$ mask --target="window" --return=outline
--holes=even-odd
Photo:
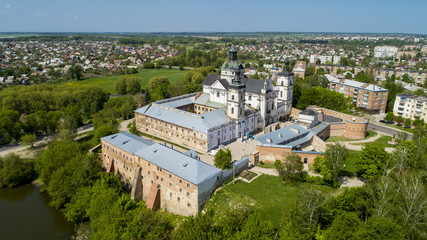
[[[169,183],[170,188],[172,185],[172,183]]]
[[[219,98],[220,97],[220,93],[218,91],[217,93],[217,97]]]
[[[169,176],[170,179],[172,177],[170,173]]]
[[[251,101],[252,100],[252,96],[250,95],[249,94],[248,100]]]
[[[234,108],[232,106],[231,110],[231,114],[234,114]]]
[[[150,175],[150,171],[148,171],[148,175]]]
[[[180,197],[178,197],[177,200],[180,201]]]
[[[191,195],[189,194],[191,193],[187,192],[187,196]]]
[[[183,189],[179,188],[179,192],[182,192],[182,190]]]
[[[232,100],[234,100],[234,95],[232,95]]]
[[[156,179],[159,179],[159,176],[156,176]]]
[[[170,193],[171,198],[172,197],[172,193]]]
[[[192,205],[189,203],[187,203],[187,206],[190,207]]]
[[[179,183],[182,183],[182,179],[181,180],[180,178]]]

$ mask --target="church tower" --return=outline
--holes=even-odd
[[[221,79],[225,79],[231,84],[236,75],[240,76],[244,74],[244,70],[243,66],[237,59],[237,51],[234,46],[232,46],[228,53],[229,59],[225,62],[221,68]]]
[[[240,77],[236,74],[234,79],[232,81],[228,88],[227,110],[227,115],[232,118],[237,119],[244,118],[245,116],[245,98],[246,88],[245,84],[241,82]]]
[[[286,105],[290,104],[290,106],[292,105],[293,91],[293,89],[294,73],[289,70],[289,63],[290,63],[288,59],[285,60],[285,65],[282,72],[278,73],[278,77],[277,81],[276,88],[279,92],[278,93],[278,99],[279,101],[283,101],[287,103]]]

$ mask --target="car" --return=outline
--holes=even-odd
[[[404,128],[411,128],[411,126],[404,126]]]
[[[383,120],[378,121],[381,123],[387,123],[389,121]]]
[[[217,149],[215,150],[213,150],[209,151],[209,155],[214,156],[215,156],[218,151]]]
[[[394,124],[394,122],[392,121],[386,121],[386,124]]]
[[[400,123],[398,123],[398,124],[396,125],[400,127],[404,125]]]
[[[253,135],[248,135],[249,140],[250,139],[254,139]]]

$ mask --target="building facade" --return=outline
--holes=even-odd
[[[364,83],[352,80],[343,79],[339,79],[327,73],[326,76],[329,81],[329,90],[336,91],[342,93],[347,97],[351,98],[355,106],[371,111],[373,111],[381,113],[385,113],[388,95],[388,90],[377,86],[376,85]]]
[[[393,112],[394,116],[401,116],[406,119],[406,118],[410,118],[412,120],[421,119],[427,122],[427,98],[421,96],[415,95],[408,93],[402,93],[397,95],[394,103]]]
[[[297,61],[297,62],[294,67],[292,71],[294,74],[294,75],[299,77],[300,78],[304,79],[305,77],[306,65],[306,61]]]
[[[257,130],[262,130],[269,125],[285,119],[289,116],[292,108],[293,73],[289,71],[289,61],[287,61],[284,70],[278,74],[277,83],[275,87],[270,79],[262,80],[245,78],[243,66],[237,59],[237,52],[233,47],[229,52],[229,60],[221,67],[221,75],[212,74],[208,75],[202,84],[203,92],[195,93],[158,101],[139,109],[135,110],[136,126],[139,130],[155,136],[197,149],[205,152],[243,137]]]
[[[193,150],[182,153],[174,149],[173,146],[168,146],[152,142],[127,132],[123,132],[101,138],[102,156],[103,167],[109,172],[117,174],[122,180],[129,183],[132,188],[132,197],[137,201],[142,200],[146,200],[146,206],[150,208],[161,208],[174,213],[182,215],[194,215],[201,211],[215,189],[223,183],[221,170],[199,160],[197,153]]]

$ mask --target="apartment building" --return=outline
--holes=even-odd
[[[306,65],[306,61],[298,61],[295,65],[292,71],[294,74],[294,76],[297,76],[303,79],[305,78]]]
[[[374,48],[374,57],[377,58],[381,58],[396,57],[398,50],[398,48],[393,46],[378,46]]]
[[[373,70],[371,67],[355,66],[334,65],[333,65],[316,65],[315,69],[317,73],[317,71],[320,67],[321,68],[326,72],[328,72],[335,75],[338,75],[338,71],[344,72],[352,70],[354,70],[354,74],[358,74],[359,72],[363,71],[366,73],[368,73],[372,71]]]
[[[427,98],[421,96],[415,95],[408,93],[401,93],[396,96],[396,99],[394,103],[393,112],[395,116],[401,116],[404,118],[409,118],[413,120],[419,119],[423,119],[426,123],[427,119],[427,115],[426,117],[427,109]]]
[[[339,79],[327,73],[326,76],[329,81],[329,90],[336,91],[342,93],[347,97],[352,98],[353,104],[358,107],[371,111],[382,113],[385,113],[388,95],[388,90],[377,86],[373,84],[368,84],[360,82],[353,80],[343,79]]]
[[[408,74],[409,80],[410,80],[419,85],[423,85],[425,82],[427,78],[427,71],[410,71],[403,69],[397,69],[399,70],[391,69],[374,69],[374,77],[375,75],[377,81],[383,81],[387,79],[387,77],[392,77],[390,76],[395,75],[396,79],[398,77],[402,78],[404,74]]]

